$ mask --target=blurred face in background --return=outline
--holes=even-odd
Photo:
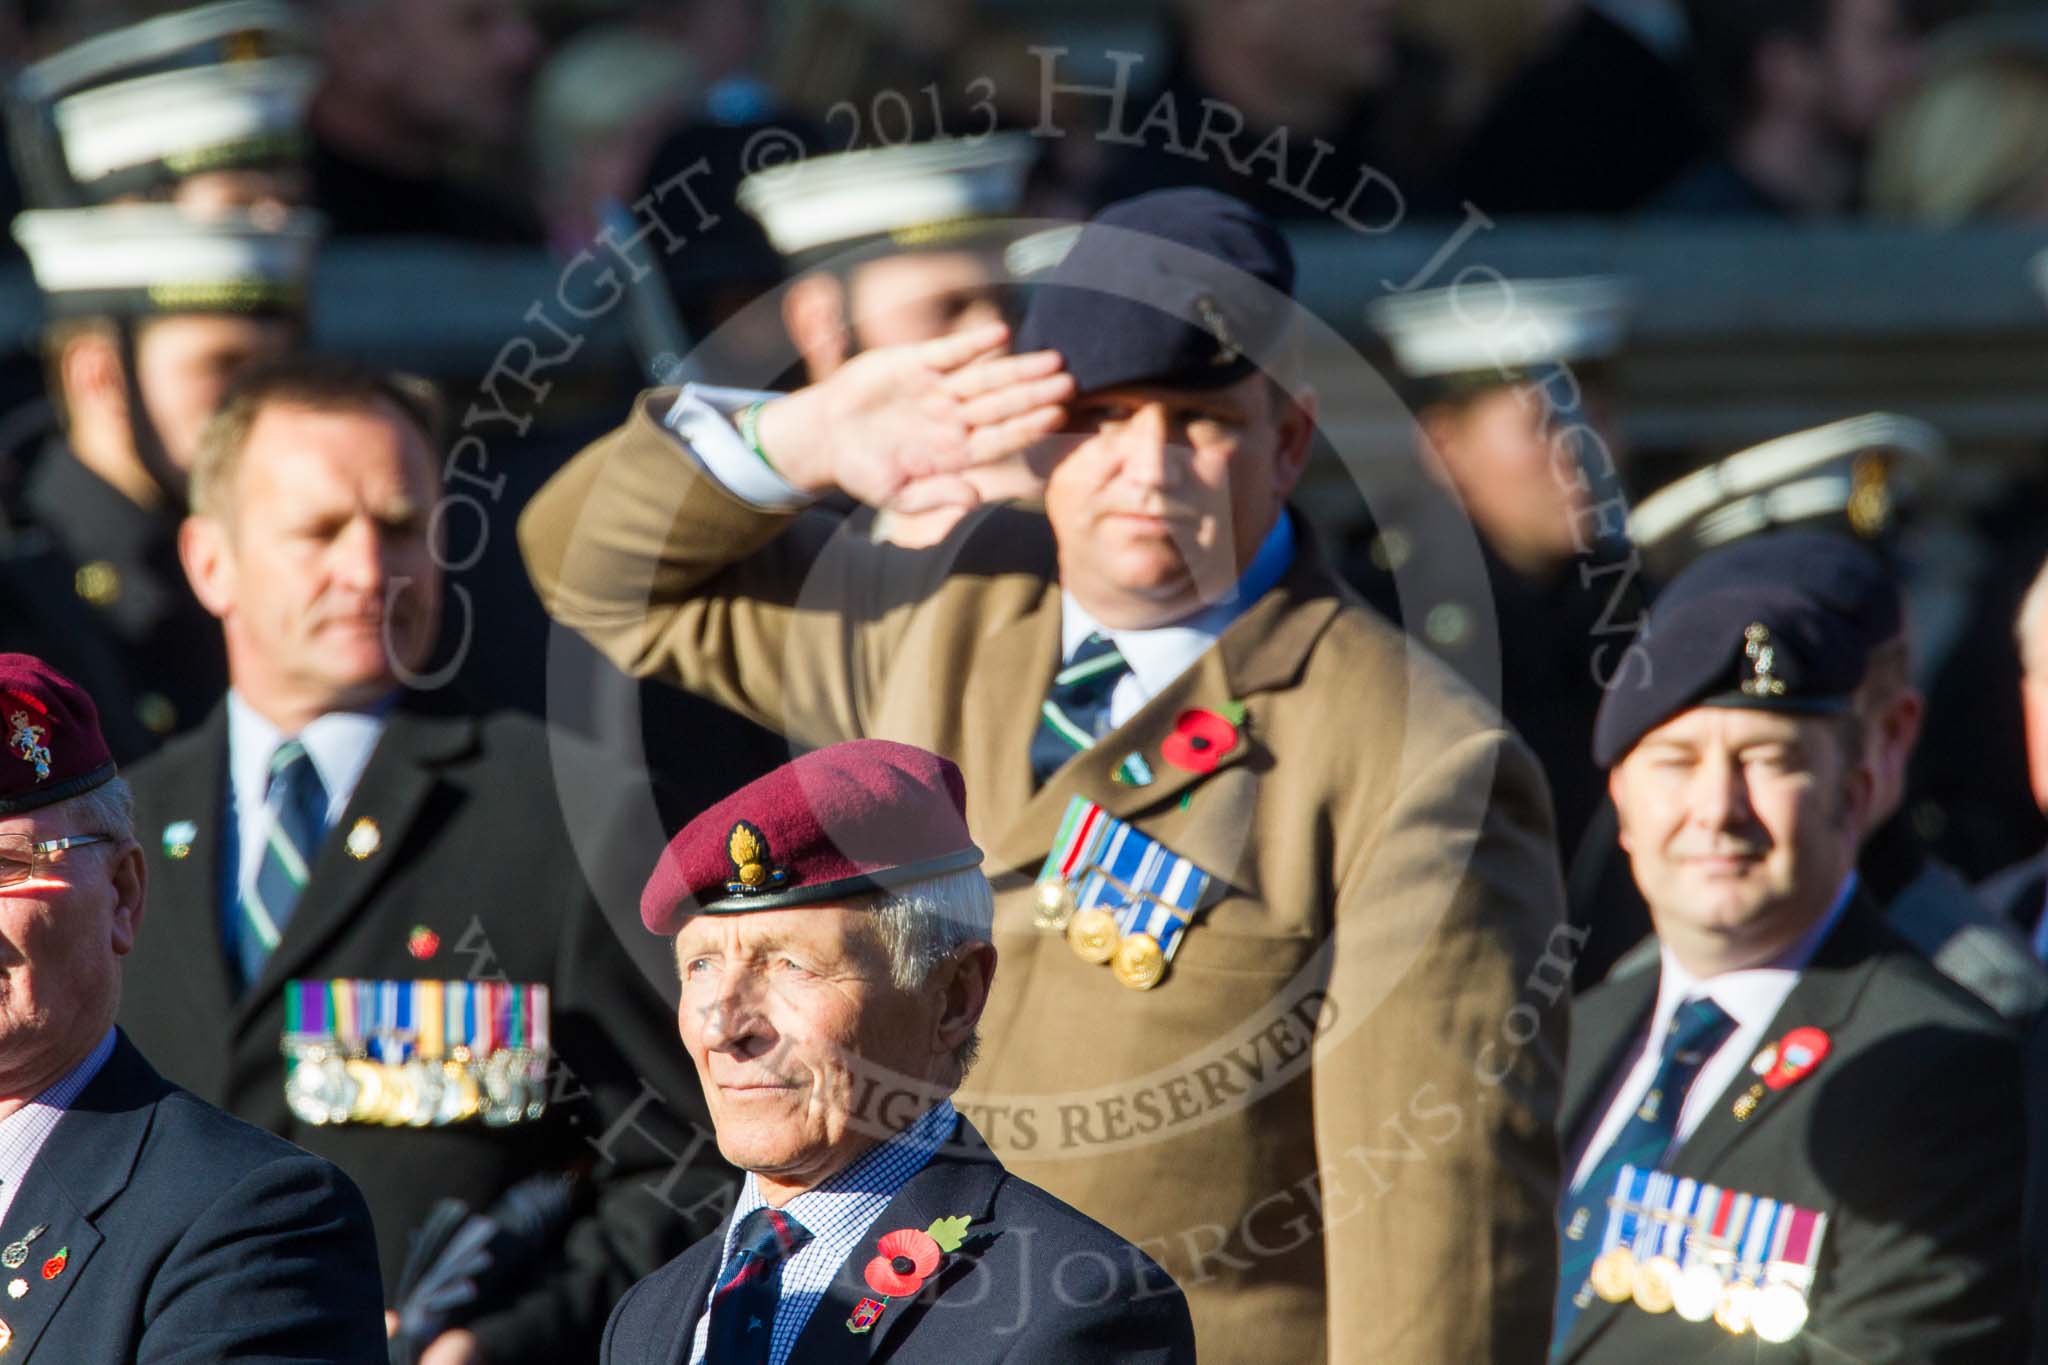
[[[1588,548],[1586,514],[1589,501],[1577,446],[1584,414],[1554,415],[1539,389],[1525,384],[1491,388],[1467,399],[1427,406],[1417,419],[1432,458],[1495,553],[1521,573],[1543,576]]]
[[[337,21],[327,54],[337,85],[351,97],[384,100],[389,116],[432,143],[465,143],[489,147],[505,147],[519,137],[528,79],[541,53],[541,37],[519,0],[339,0],[328,8]]]
[[[373,703],[389,693],[426,657],[438,622],[440,576],[428,543],[428,520],[438,490],[434,457],[422,432],[389,406],[327,410],[276,402],[263,407],[249,428],[226,507],[188,521],[181,550],[196,594],[225,627],[232,682],[265,714],[321,712]]]
[[[192,315],[155,318],[138,325],[135,343],[136,378],[147,415],[168,458],[179,471],[189,470],[196,454],[200,432],[219,405],[229,384],[253,363],[286,354],[297,346],[300,335],[297,323],[220,315]]]
[[[987,254],[972,250],[905,251],[859,262],[838,273],[823,269],[809,271],[792,281],[783,299],[783,322],[813,381],[823,379],[860,351],[932,340],[964,329],[1003,320],[1008,291],[996,263]]]
[[[1818,96],[1821,113],[1838,135],[1857,146],[1869,140],[1883,115],[1915,87],[1925,67],[1926,39],[1909,25],[1901,0],[1832,0],[1829,25],[1817,54]]]

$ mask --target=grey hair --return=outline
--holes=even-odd
[[[2048,640],[2043,639],[2044,629],[2048,629],[2048,563],[2044,563],[2027,590],[2016,617],[2015,630],[2024,673],[2029,676],[2041,676],[2048,673],[2048,657],[2044,657],[2044,651],[2048,651]]]
[[[889,959],[892,981],[899,990],[922,990],[935,967],[963,945],[991,942],[994,908],[992,888],[980,868],[969,868],[879,894],[870,909],[872,926]],[[977,1029],[955,1050],[954,1059],[963,1077],[972,1066],[978,1054],[980,1039]]]
[[[82,815],[80,833],[106,833],[124,841],[134,839],[134,799],[132,790],[124,778],[117,775],[99,786],[60,804]]]

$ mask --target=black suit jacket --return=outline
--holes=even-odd
[[[0,1274],[27,1286],[21,1298],[0,1299],[0,1314],[13,1336],[1,1359],[66,1365],[316,1361],[379,1365],[386,1359],[375,1246],[368,1213],[356,1188],[334,1167],[205,1104],[164,1080],[123,1036],[106,1063],[61,1118],[29,1169],[0,1230],[0,1241],[11,1242],[42,1225],[23,1266]],[[58,1272],[46,1280],[41,1271],[61,1248],[67,1253]]]
[[[1185,1299],[1170,1277],[1132,1244],[1031,1184],[1008,1173],[963,1117],[952,1139],[900,1190],[838,1272],[796,1341],[789,1359],[806,1365],[875,1361],[936,1362],[952,1365],[1001,1360],[1139,1365],[1195,1361],[1194,1331]],[[720,1264],[726,1231],[724,1225],[628,1293],[615,1310],[605,1335],[604,1365],[687,1365],[696,1327]],[[873,1295],[862,1275],[882,1233],[964,1214],[972,1218],[965,1241],[914,1299],[892,1301],[867,1333],[850,1332],[846,1323],[860,1300]]]
[[[493,1363],[591,1360],[612,1302],[725,1214],[736,1178],[718,1157],[697,1083],[675,1034],[674,1016],[626,948],[660,957],[666,946],[639,927],[636,896],[662,840],[651,810],[638,833],[626,834],[632,790],[579,748],[560,751],[587,825],[613,836],[611,846],[576,848],[564,820],[545,731],[521,715],[430,717],[402,705],[394,710],[346,810],[313,860],[310,882],[257,981],[236,996],[219,926],[226,791],[226,709],[134,770],[138,833],[149,859],[148,909],[128,972],[122,1019],[172,1078],[240,1116],[331,1159],[360,1184],[374,1216],[389,1296],[415,1231],[440,1197],[459,1197],[481,1212],[519,1179],[546,1170],[582,1175],[578,1222],[524,1294],[478,1306],[477,1330]],[[290,1111],[283,1092],[284,984],[293,978],[484,979],[549,984],[556,1066],[548,1112],[536,1123],[415,1128],[303,1124]],[[348,832],[364,816],[378,822],[380,847],[360,860],[345,849]],[[187,856],[169,857],[161,831],[180,819],[199,826]],[[439,951],[421,961],[406,946],[416,924],[439,935]],[[619,810],[592,814],[615,794]]]
[[[1806,1024],[1826,1031],[1832,1049],[1812,1074],[1781,1091],[1767,1091],[1746,1121],[1734,1117],[1733,1104],[1757,1079],[1745,1069],[1663,1169],[1727,1188],[1788,1201],[1829,1215],[1807,1326],[1790,1344],[1776,1346],[1677,1317],[1596,1300],[1576,1321],[1561,1359],[1574,1363],[1838,1362],[1986,1365],[2015,1359],[2025,1338],[2020,1289],[2020,1216],[2023,1132],[2020,1043],[2010,1027],[1884,928],[1876,905],[1859,895],[1805,970],[1766,1032],[1768,1040]],[[1604,1110],[1656,1002],[1658,972],[1615,980],[1578,998],[1562,1119],[1567,1146],[1575,1151]]]
[[[2012,924],[2018,932],[2030,939],[2039,923],[2048,900],[2048,851],[1998,871],[1975,888],[1980,901],[1989,909]]]

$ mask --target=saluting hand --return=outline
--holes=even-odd
[[[1074,386],[1055,351],[1005,357],[1008,327],[994,323],[927,342],[872,350],[857,357],[819,383],[767,404],[760,413],[758,438],[773,467],[791,484],[814,495],[840,491],[870,506],[920,512],[949,507],[967,511],[987,498],[1028,495],[1034,478],[1015,457],[1060,428]]]

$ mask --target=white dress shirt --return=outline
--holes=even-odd
[[[1647,1031],[1638,1038],[1630,1067],[1581,1156],[1571,1182],[1574,1191],[1584,1182],[1646,1095],[1661,1063],[1661,1048],[1647,1045],[1651,1039],[1663,1040],[1679,1007],[1689,999],[1709,997],[1734,1020],[1735,1029],[1701,1068],[1686,1095],[1673,1145],[1686,1142],[1767,1040],[1766,1033],[1808,962],[1841,916],[1859,883],[1852,871],[1823,920],[1770,964],[1698,978],[1685,971],[1667,947],[1663,949],[1659,992]]]
[[[786,1365],[812,1313],[835,1279],[839,1268],[868,1239],[871,1229],[903,1186],[927,1164],[932,1154],[954,1134],[958,1116],[949,1100],[942,1099],[908,1127],[815,1188],[794,1196],[781,1209],[810,1234],[810,1240],[781,1264],[768,1365]],[[690,1361],[700,1365],[706,1354],[711,1300],[731,1258],[738,1225],[764,1202],[754,1173],[746,1176],[725,1232],[719,1268],[697,1322]]]
[[[265,842],[265,807],[271,758],[287,737],[232,689],[228,695],[229,808],[224,830],[230,842],[222,861],[224,874],[232,870],[232,885],[223,888],[230,914],[255,883]],[[367,712],[339,711],[324,714],[306,725],[296,736],[304,746],[328,795],[325,825],[331,828],[348,804],[385,726],[386,707]]]
[[[1113,640],[1131,669],[1111,691],[1110,725],[1120,725],[1197,661],[1231,622],[1279,581],[1293,561],[1296,539],[1289,516],[1282,514],[1263,541],[1233,590],[1225,597],[1170,625],[1139,630],[1103,630],[1067,591],[1062,591],[1062,663],[1069,661],[1088,635],[1099,630]],[[811,501],[747,447],[733,423],[737,414],[752,403],[781,396],[773,393],[687,384],[664,420],[708,473],[737,498],[763,510],[786,511],[802,507]]]
[[[57,1081],[0,1122],[0,1229],[4,1227],[14,1199],[41,1149],[76,1098],[102,1068],[114,1049],[117,1032],[111,1027],[89,1055]],[[20,1231],[8,1229],[16,1237]]]

